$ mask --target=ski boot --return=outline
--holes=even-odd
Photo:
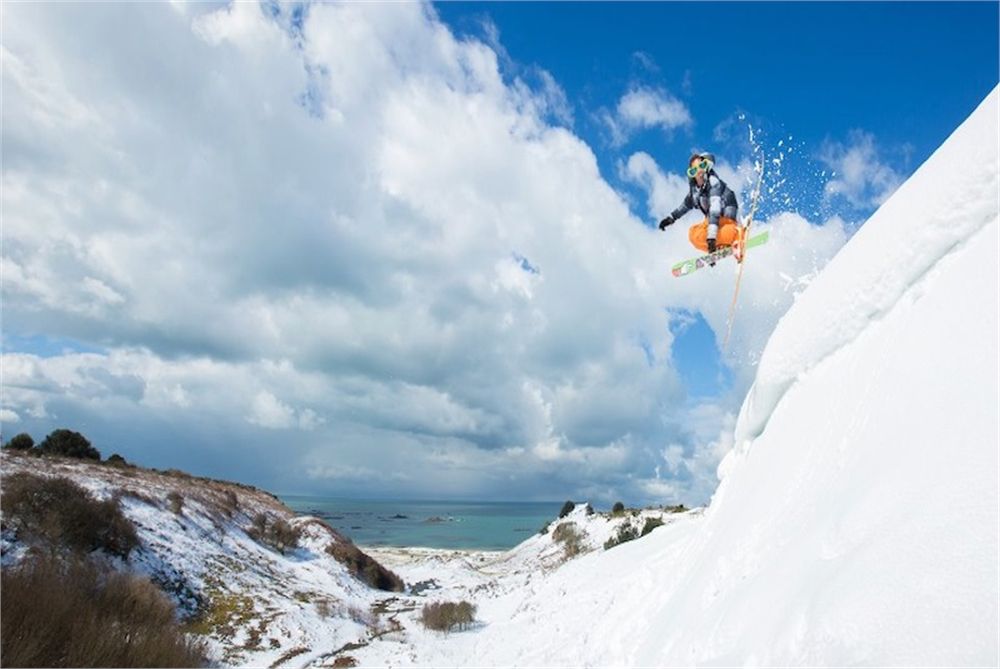
[[[736,235],[732,244],[733,256],[738,264],[742,263],[744,251],[745,233],[745,226],[739,224],[737,227]]]

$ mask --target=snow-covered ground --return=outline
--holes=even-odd
[[[439,601],[489,601],[521,591],[568,561],[567,540],[555,540],[553,536],[575,536],[579,554],[600,550],[625,526],[640,534],[649,518],[668,525],[703,511],[631,510],[621,514],[594,514],[585,503],[509,552],[450,551],[415,548],[367,548],[363,550],[407,582],[404,593],[375,590],[357,579],[325,549],[346,540],[317,519],[297,516],[268,493],[238,484],[194,478],[182,473],[117,467],[82,460],[42,458],[4,449],[0,454],[4,479],[19,472],[68,477],[102,499],[119,496],[123,510],[136,526],[142,543],[121,566],[149,576],[171,595],[186,618],[198,617],[192,628],[208,640],[212,661],[220,666],[348,666],[363,652],[374,664],[419,663],[422,647],[439,643],[447,636],[426,630],[419,619],[424,604]],[[297,548],[284,554],[253,539],[247,531],[260,513],[289,523],[303,532]],[[24,558],[27,548],[6,524],[1,538],[4,566]]]
[[[997,666],[1000,662],[1000,366],[1000,146],[997,90],[868,222],[795,302],[769,340],[736,427],[735,446],[719,467],[721,483],[708,508],[674,514],[651,510],[615,518],[587,512],[584,504],[508,553],[476,553],[414,549],[371,549],[369,553],[408,582],[406,593],[376,592],[354,579],[324,548],[339,539],[312,518],[293,520],[307,532],[300,548],[284,556],[251,540],[243,530],[260,510],[290,519],[292,514],[263,492],[240,488],[238,512],[226,515],[225,491],[188,486],[182,515],[162,500],[185,479],[160,473],[141,484],[114,468],[91,466],[72,475],[103,496],[118,488],[143,487],[122,502],[139,527],[144,546],[132,566],[174,584],[178,602],[195,595],[212,600],[221,622],[210,629],[218,663],[242,666],[503,666]],[[465,600],[478,606],[473,628],[446,634],[425,630],[417,620],[426,602]],[[649,516],[664,522],[645,536],[604,550],[623,522],[641,530]],[[4,454],[3,475],[32,464],[31,459]],[[4,536],[4,561],[16,559],[20,548]]]

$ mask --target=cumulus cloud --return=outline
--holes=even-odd
[[[684,425],[684,390],[672,357],[672,310],[704,310],[713,328],[725,327],[723,308],[704,296],[725,293],[732,278],[679,283],[664,267],[687,244],[680,226],[663,236],[634,216],[621,196],[601,177],[592,148],[566,128],[571,109],[556,81],[544,76],[507,82],[497,50],[476,39],[457,40],[428,5],[412,3],[237,4],[21,3],[4,7],[3,328],[24,337],[40,335],[78,343],[83,351],[4,351],[3,417],[39,437],[55,427],[74,427],[138,463],[245,480],[279,491],[371,492],[373,484],[399,494],[547,499],[593,495],[639,501],[669,490],[673,502],[701,503],[715,482],[710,461],[720,457]],[[686,108],[661,90],[635,89],[622,98],[614,116],[623,132],[650,127],[674,129],[692,122]],[[648,191],[651,210],[675,198],[678,181],[638,154],[627,169]],[[792,298],[763,280],[749,302],[775,300],[736,328],[746,342]]]
[[[314,429],[324,422],[313,409],[297,410],[283,402],[270,392],[266,390],[260,390],[254,397],[251,403],[251,414],[246,418],[250,423],[260,427],[278,430],[296,428],[306,430]]]
[[[631,155],[620,167],[620,175],[623,180],[636,184],[647,194],[647,212],[651,220],[658,221],[677,207],[688,193],[688,181],[686,177],[675,173],[664,173],[651,155],[644,152],[638,152]]]
[[[634,86],[622,96],[613,112],[603,111],[602,118],[611,135],[611,140],[614,145],[621,145],[628,141],[637,131],[653,128],[659,128],[668,133],[676,129],[690,126],[693,120],[687,106],[665,90],[643,86]]]
[[[881,205],[899,186],[903,180],[903,176],[884,161],[873,135],[863,131],[855,130],[850,133],[847,144],[828,139],[821,148],[818,158],[833,170],[833,177],[826,183],[824,194],[827,199],[844,197],[852,206],[863,209],[874,209]]]

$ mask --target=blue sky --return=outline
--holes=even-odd
[[[604,173],[612,177],[615,152],[607,150],[605,127],[586,112],[613,106],[627,87],[646,86],[664,90],[687,106],[693,119],[691,127],[667,134],[654,127],[632,137],[628,147],[647,151],[668,166],[685,161],[691,147],[715,147],[715,130],[741,112],[773,140],[790,137],[814,153],[826,141],[847,142],[851,132],[869,133],[877,143],[880,159],[904,176],[913,172],[969,114],[997,81],[998,3],[898,2],[833,3],[683,2],[567,2],[515,3],[445,2],[434,6],[444,20],[460,34],[483,37],[483,22],[495,25],[499,40],[519,73],[540,66],[557,80],[578,112],[574,128],[597,150]]]
[[[997,3],[904,2],[840,3],[671,2],[513,3],[438,2],[434,8],[459,35],[482,36],[484,21],[494,24],[507,55],[523,67],[537,65],[548,71],[584,110],[615,102],[623,88],[635,82],[665,87],[687,103],[699,129],[705,133],[739,109],[817,143],[861,127],[890,144],[912,144],[917,155],[928,155],[963,120],[996,78]],[[724,34],[708,37],[710,27]]]
[[[81,430],[100,451],[147,465],[242,481],[277,492],[349,496],[705,503],[716,485],[715,467],[732,444],[733,424],[768,336],[788,306],[873,211],[917,168],[998,84],[997,3],[246,3],[3,4],[3,393],[0,417],[4,439],[24,431],[39,440],[58,427]],[[765,155],[767,171],[757,222],[773,234],[747,264],[731,344],[722,350],[735,274],[731,265],[675,280],[668,266],[693,254],[685,235],[694,213],[662,234],[652,226],[684,197],[686,157],[695,147],[716,152],[719,173],[746,198],[754,161]]]

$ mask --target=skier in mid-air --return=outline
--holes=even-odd
[[[718,247],[733,246],[734,255],[738,262],[742,257],[743,228],[738,222],[738,204],[736,194],[714,171],[715,156],[711,153],[693,153],[688,161],[689,192],[681,205],[659,223],[660,230],[664,230],[697,206],[706,216],[705,220],[691,227],[689,231],[689,239],[696,248],[706,253],[714,253]]]

